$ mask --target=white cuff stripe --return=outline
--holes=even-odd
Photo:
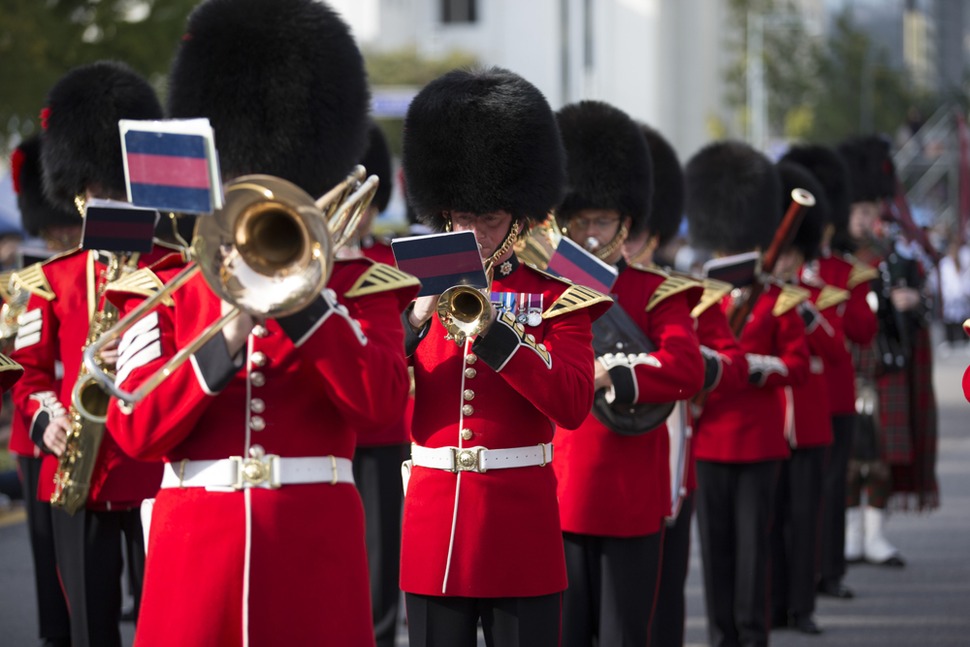
[[[124,354],[127,347],[132,341],[140,335],[150,330],[157,328],[159,320],[157,312],[153,312],[148,315],[134,324],[125,332],[119,345],[119,353]]]
[[[123,364],[119,362],[117,374],[115,379],[117,384],[122,384],[134,369],[140,367],[161,356],[161,350],[160,341],[155,341],[148,346],[130,356]]]
[[[145,348],[150,344],[160,339],[160,332],[158,328],[155,328],[150,331],[128,339],[129,343],[122,349],[119,345],[120,354],[117,362],[120,367]]]

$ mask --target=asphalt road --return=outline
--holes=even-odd
[[[816,618],[824,633],[819,636],[807,636],[787,631],[773,632],[772,645],[784,647],[830,647],[855,646],[878,647],[964,647],[970,644],[970,405],[963,398],[959,383],[964,369],[970,362],[970,349],[937,355],[934,377],[940,415],[939,473],[942,506],[930,514],[896,514],[890,520],[886,531],[908,562],[903,570],[861,565],[852,567],[845,582],[856,591],[856,598],[846,602],[820,597]],[[16,507],[0,513],[0,647],[31,647],[37,644],[35,602],[29,550],[22,511]],[[687,645],[695,647],[706,645],[706,625],[696,542],[686,591],[688,600]],[[125,646],[131,645],[133,626],[121,625]],[[398,645],[407,645],[406,633],[402,625]]]

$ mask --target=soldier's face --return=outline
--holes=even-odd
[[[470,231],[474,232],[481,251],[482,259],[487,258],[499,248],[509,231],[512,221],[512,215],[504,210],[485,214],[476,214],[468,212],[450,212],[453,231]]]
[[[872,236],[875,231],[880,215],[880,204],[877,202],[866,201],[853,203],[851,209],[848,225],[848,232],[853,239],[859,240],[863,240]]]
[[[583,247],[588,251],[594,252],[610,243],[618,232],[623,221],[617,211],[604,209],[585,209],[576,213],[567,223],[567,233],[572,240]]]

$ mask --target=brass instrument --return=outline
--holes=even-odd
[[[59,457],[57,470],[54,476],[54,489],[50,501],[51,505],[61,508],[72,515],[84,506],[89,494],[91,479],[105,430],[106,415],[110,396],[92,377],[83,363],[74,386],[69,413],[71,429],[66,438],[66,448]],[[116,308],[102,298],[105,286],[118,279],[124,270],[136,262],[137,255],[125,262],[117,255],[113,255],[104,274],[102,287],[97,291],[97,303],[103,302],[103,307],[93,312],[85,344],[87,348],[100,337],[104,331],[117,321],[118,313]]]
[[[212,215],[198,218],[191,246],[187,253],[191,263],[151,297],[115,324],[84,351],[84,363],[94,380],[102,384],[128,411],[243,311],[264,318],[280,317],[300,311],[321,293],[331,273],[336,250],[352,238],[362,215],[372,200],[378,185],[377,176],[367,178],[364,166],[357,166],[348,177],[316,201],[297,186],[281,178],[265,175],[250,175],[237,178],[225,185],[225,206]],[[115,340],[197,273],[201,272],[208,286],[218,297],[234,306],[180,350],[133,392],[123,391],[97,363],[97,356],[103,347]]]

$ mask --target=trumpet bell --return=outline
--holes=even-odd
[[[459,285],[448,289],[439,296],[437,303],[437,314],[449,337],[461,344],[469,337],[481,333],[489,322],[491,314],[491,305],[488,299],[477,289],[467,286]]]
[[[225,186],[225,206],[211,216],[197,219],[192,255],[210,288],[222,299],[250,313],[265,317],[280,317],[298,312],[321,293],[331,273],[333,258],[331,237],[314,199],[294,184],[277,177],[265,175],[251,175],[237,178]]]

